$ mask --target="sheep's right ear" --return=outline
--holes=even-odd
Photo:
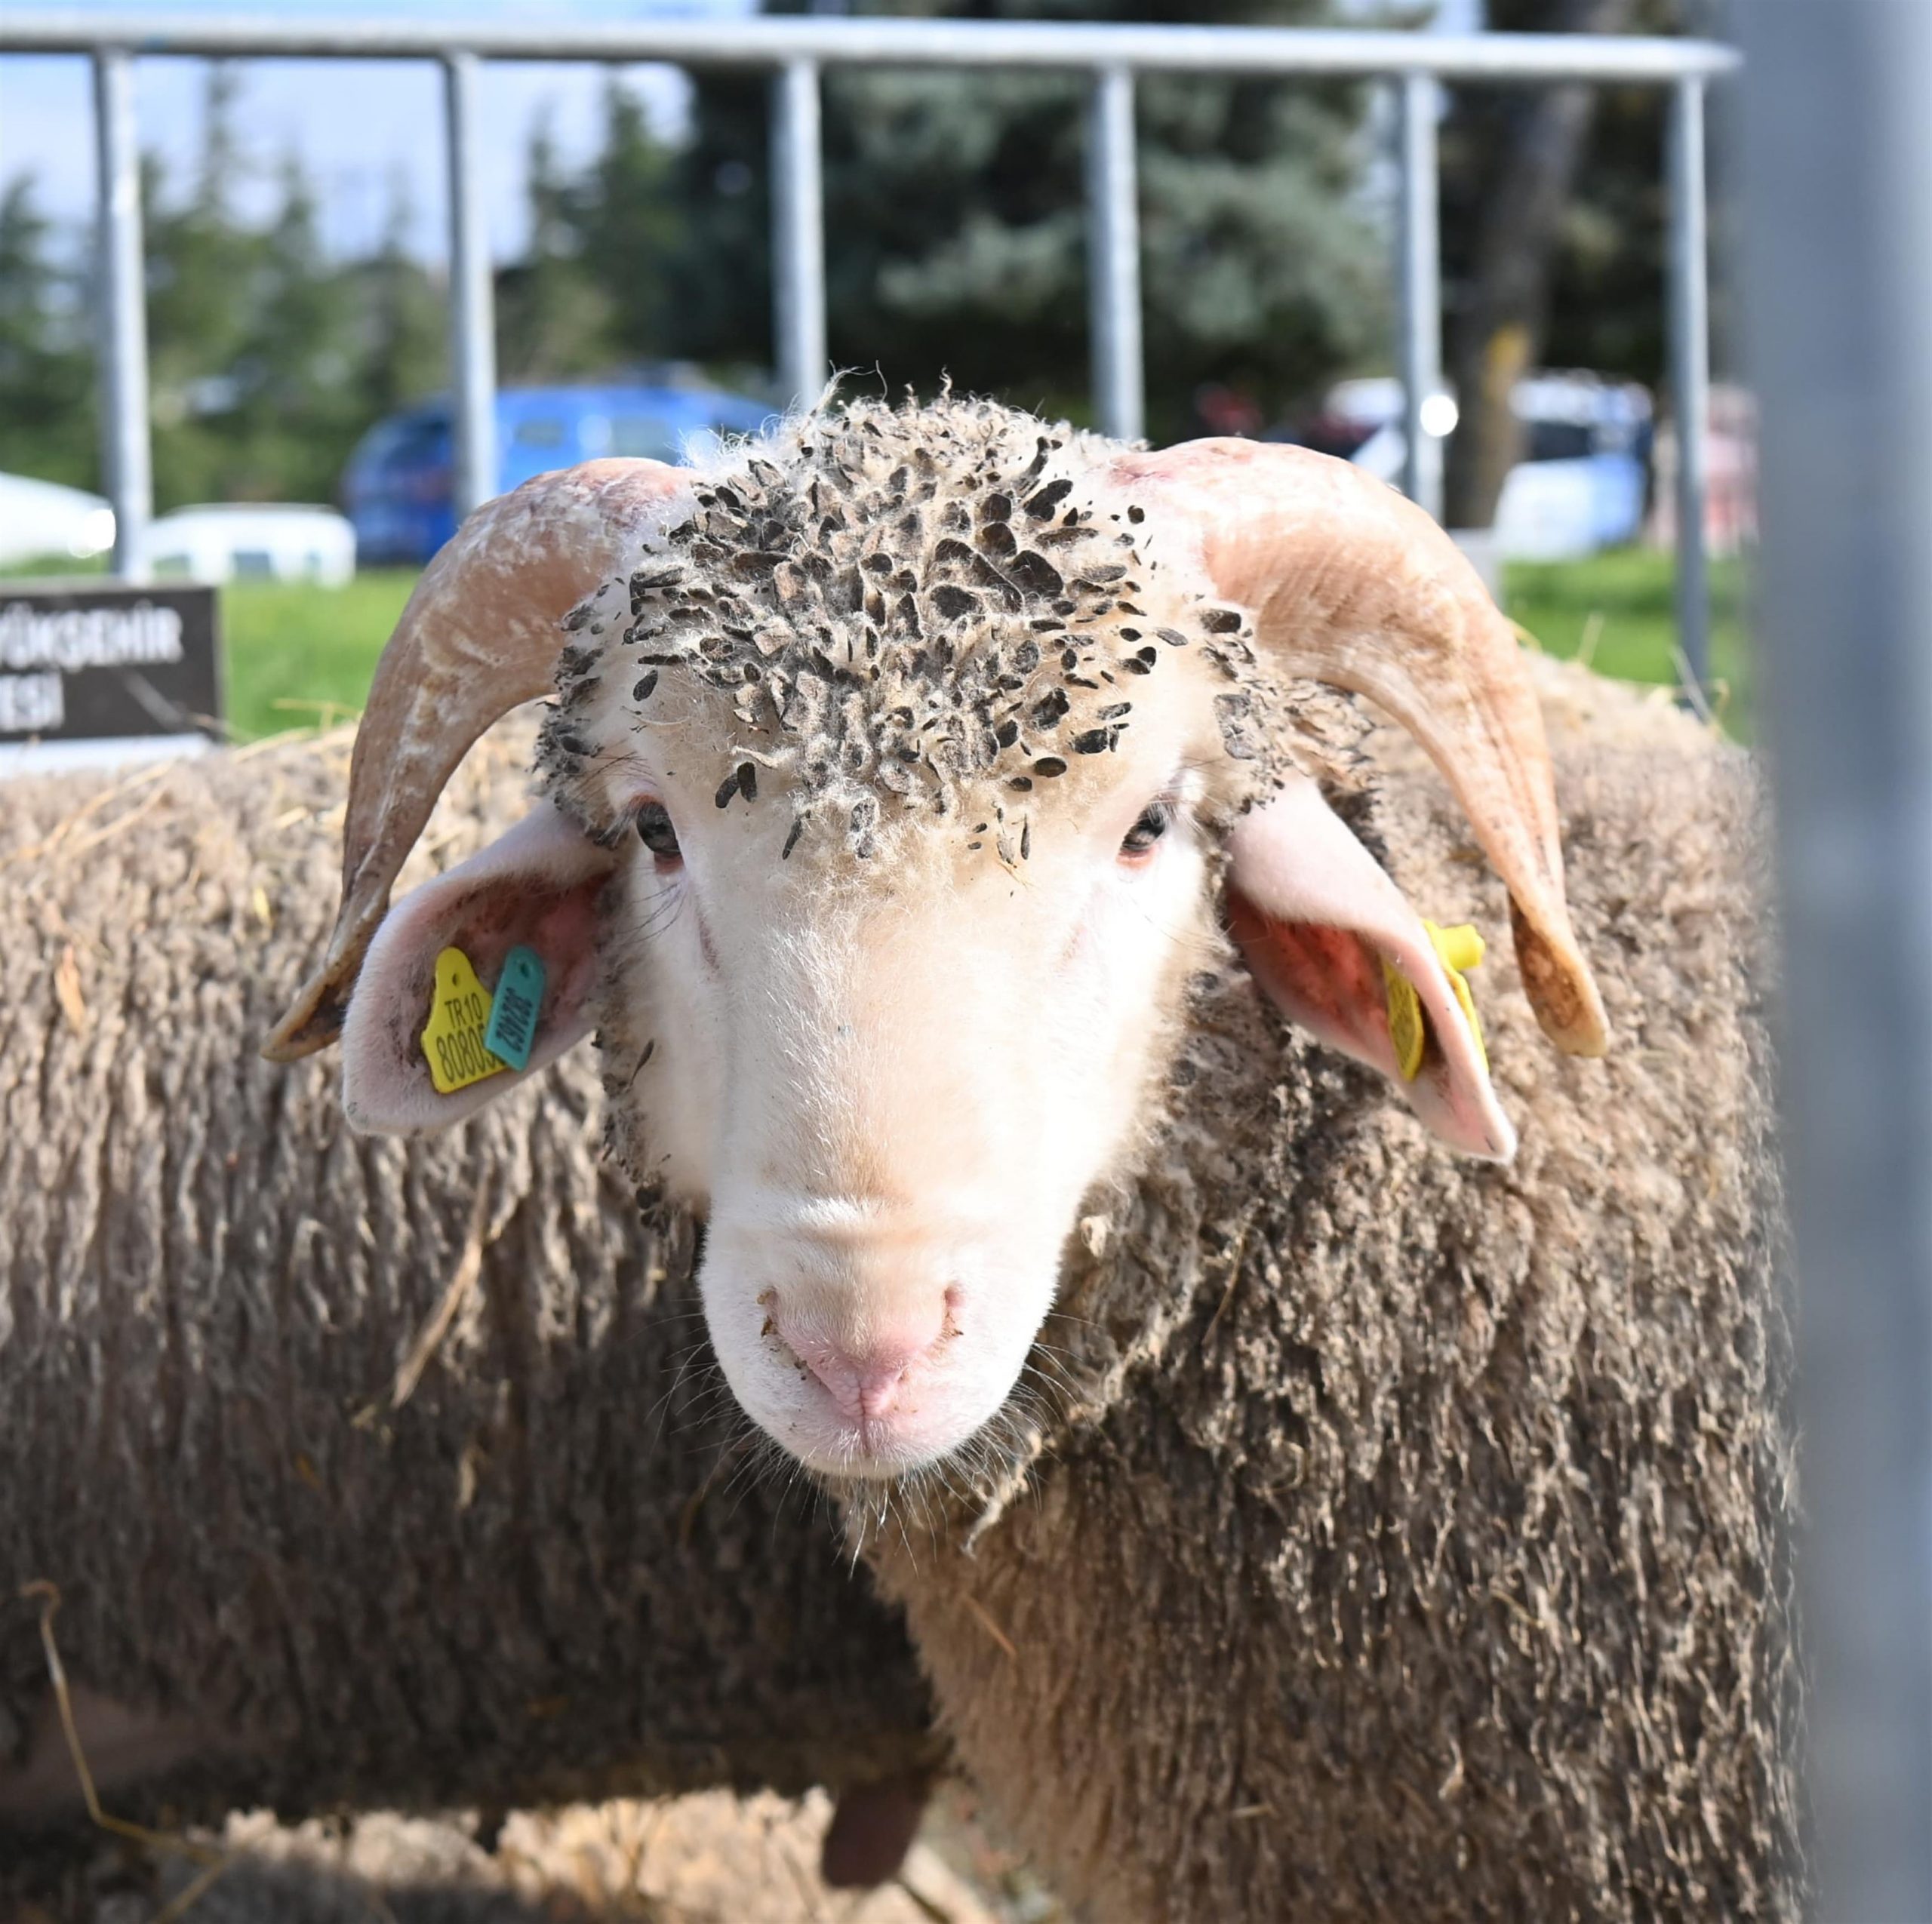
[[[589,1004],[597,976],[597,899],[615,859],[547,802],[496,842],[441,877],[414,890],[391,909],[371,943],[350,1000],[343,1030],[344,1112],[352,1127],[366,1133],[433,1131],[457,1121],[540,1069],[589,1031]],[[543,964],[543,987],[528,1063],[521,1071],[503,1066],[445,1094],[436,1087],[424,1038],[437,1002],[438,957],[453,948],[466,957],[487,998],[496,985],[511,950],[529,948]],[[478,1059],[472,1048],[459,1074],[473,1070]]]

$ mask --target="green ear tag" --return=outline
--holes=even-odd
[[[485,1041],[487,1048],[520,1073],[527,1068],[534,1044],[547,976],[542,959],[531,948],[520,945],[511,949],[506,957],[495,991]]]

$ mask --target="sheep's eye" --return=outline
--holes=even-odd
[[[1131,860],[1146,856],[1171,825],[1174,810],[1166,802],[1156,802],[1148,806],[1122,839],[1120,852],[1123,859]]]
[[[666,810],[660,802],[647,801],[639,807],[635,822],[639,838],[662,866],[681,862],[681,853],[676,832]]]

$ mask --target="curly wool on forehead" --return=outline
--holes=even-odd
[[[949,398],[931,405],[858,404],[802,417],[772,439],[741,447],[694,483],[694,509],[632,573],[574,610],[540,762],[554,790],[568,789],[595,758],[624,746],[607,739],[617,716],[645,728],[694,680],[728,702],[748,776],[734,770],[718,799],[755,798],[758,765],[783,770],[798,827],[841,834],[861,857],[875,852],[882,811],[893,808],[987,821],[1004,860],[1024,860],[1027,812],[1084,758],[1116,752],[1178,651],[1198,650],[1220,690],[1212,699],[1226,751],[1265,780],[1274,732],[1244,613],[1215,604],[1155,552],[1142,507],[1096,499],[1088,479],[1116,444],[989,403]],[[614,676],[628,699],[613,702],[605,686]]]

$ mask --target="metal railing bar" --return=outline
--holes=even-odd
[[[1675,507],[1676,524],[1675,609],[1684,678],[1700,702],[1710,683],[1709,582],[1705,535],[1710,395],[1705,146],[1705,82],[1693,77],[1678,82],[1670,103],[1668,155],[1669,213],[1668,317],[1670,378],[1677,445]]]
[[[101,431],[104,477],[115,518],[112,570],[124,579],[144,575],[152,504],[142,207],[132,60],[126,53],[109,48],[94,56],[94,113],[97,141],[100,355],[103,388]]]
[[[1134,76],[1124,67],[1111,67],[1095,76],[1088,116],[1086,162],[1092,381],[1096,415],[1101,432],[1123,440],[1137,441],[1145,433],[1144,392]]]
[[[460,50],[485,58],[778,66],[796,59],[841,64],[1133,69],[1378,77],[1419,72],[1446,79],[1508,81],[1571,79],[1656,83],[1730,73],[1739,63],[1734,49],[1712,41],[1656,37],[1494,34],[1441,36],[1392,30],[1308,29],[772,17],[735,21],[652,20],[605,24],[565,22],[468,25],[381,19],[260,19],[222,15],[44,13],[16,8],[0,14],[0,51],[87,52],[118,46],[142,55],[266,55],[338,57],[438,57]]]
[[[1403,492],[1439,521],[1443,514],[1443,444],[1424,426],[1425,405],[1441,386],[1441,287],[1438,152],[1438,84],[1432,75],[1411,72],[1398,81],[1400,171],[1398,292],[1400,371],[1404,388],[1403,420],[1405,441],[1402,478]]]
[[[1761,409],[1761,539],[1755,612],[1784,960],[1775,982],[1783,1152],[1795,1238],[1798,1434],[1804,1517],[1798,1551],[1807,1688],[1801,1713],[1814,1887],[1804,1915],[1817,1920],[1932,1918],[1932,131],[1924,99],[1932,60],[1932,8],[1832,2],[1740,8],[1751,61],[1744,100],[1745,333]]]
[[[823,201],[820,70],[811,60],[787,60],[774,80],[771,151],[775,357],[781,389],[789,404],[808,408],[817,398],[828,377]]]
[[[459,51],[443,58],[449,231],[449,320],[454,437],[453,503],[458,520],[499,491],[495,413],[495,361],[494,285],[484,195],[480,174],[478,63],[474,54]]]
[[[1136,72],[1184,71],[1381,77],[1398,83],[1401,131],[1401,343],[1409,493],[1440,517],[1441,446],[1422,431],[1422,411],[1440,380],[1440,283],[1435,101],[1438,81],[1598,80],[1672,86],[1671,343],[1679,435],[1678,614],[1690,679],[1709,680],[1708,585],[1702,540],[1709,387],[1703,122],[1705,85],[1738,66],[1736,51],[1711,41],[1571,35],[1435,36],[1390,32],[771,17],[744,20],[463,27],[401,21],[266,20],[216,16],[25,14],[0,12],[0,52],[90,52],[97,61],[97,127],[101,145],[105,465],[123,534],[115,566],[133,567],[152,512],[137,171],[131,63],[137,54],[433,57],[445,66],[450,183],[452,373],[456,393],[454,504],[464,512],[494,491],[494,323],[488,244],[473,149],[478,63],[490,57],[764,66],[776,69],[772,130],[774,343],[783,386],[798,402],[815,398],[826,375],[820,82],[822,63],[1074,69],[1091,72],[1088,186],[1096,415],[1107,432],[1137,439],[1145,424],[1133,103]]]

